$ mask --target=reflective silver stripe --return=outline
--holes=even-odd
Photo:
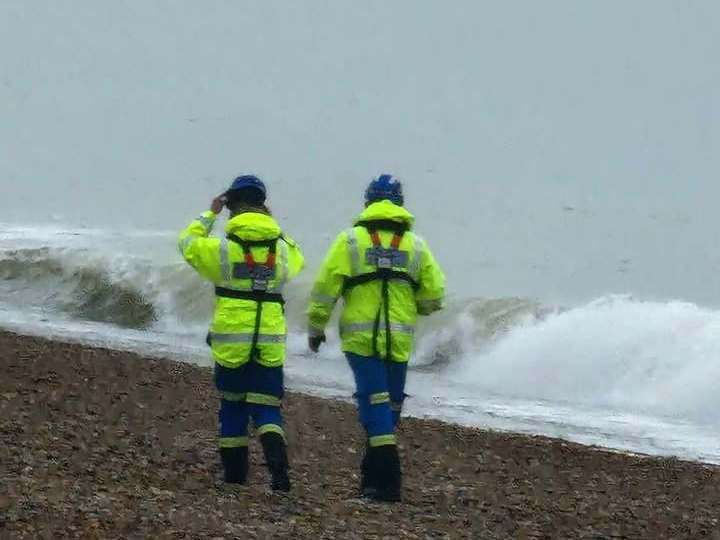
[[[180,244],[180,248],[181,254],[185,255],[184,254],[187,249],[197,238],[196,236],[191,235],[182,240]]]
[[[313,292],[311,295],[311,301],[317,303],[331,305],[335,305],[337,298],[326,294],[317,292]]]
[[[281,293],[289,278],[289,255],[287,243],[283,240],[279,238],[278,243],[280,246],[280,259],[278,268],[277,285],[269,292],[277,293]]]
[[[347,238],[348,248],[350,252],[351,264],[351,276],[359,275],[360,261],[360,255],[356,233],[354,228],[352,228],[347,230]]]
[[[236,333],[232,334],[210,333],[210,341],[213,343],[231,344],[236,343],[252,343],[254,333]],[[284,343],[286,340],[286,335],[268,334],[258,334],[258,343]]]
[[[391,323],[390,326],[391,331],[394,331],[413,335],[415,332],[415,327],[412,325],[403,324],[399,323]]]
[[[232,277],[232,271],[231,266],[229,260],[229,253],[228,240],[222,237],[220,245],[220,261],[223,280],[227,282],[231,281]]]
[[[356,323],[341,325],[340,330],[340,334],[345,334],[370,331],[371,333],[374,329],[374,322],[368,322],[366,323]],[[413,335],[415,332],[415,327],[412,325],[397,323],[391,323],[390,326],[391,331]],[[380,332],[384,331],[386,327],[382,321],[379,328]]]
[[[351,324],[345,324],[340,326],[340,334],[343,335],[351,333],[361,332],[366,331],[374,331],[374,323],[353,323]]]
[[[414,254],[412,262],[409,267],[408,272],[412,278],[419,282],[419,277],[425,252],[425,243],[422,238],[415,234],[414,250]]]
[[[198,220],[207,230],[209,232],[211,231],[214,225],[215,221],[215,217],[209,217],[201,215],[201,216],[197,218],[197,222]]]

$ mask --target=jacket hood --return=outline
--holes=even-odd
[[[230,219],[227,224],[225,230],[227,235],[235,235],[243,240],[254,241],[269,240],[279,237],[281,233],[281,229],[277,222],[270,216],[264,213],[252,212],[244,212]]]
[[[405,224],[412,228],[415,220],[413,215],[403,207],[395,204],[386,199],[369,205],[356,219],[355,224],[365,221],[382,220],[389,220]]]

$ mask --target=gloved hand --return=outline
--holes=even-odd
[[[326,337],[324,333],[319,335],[312,335],[308,337],[308,343],[310,350],[316,353],[318,352],[320,347],[322,343],[326,342]]]

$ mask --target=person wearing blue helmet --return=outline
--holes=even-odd
[[[365,203],[366,207],[375,202],[387,200],[398,206],[404,206],[404,198],[402,184],[397,178],[389,174],[382,174],[370,181],[365,193]]]
[[[328,252],[314,285],[308,310],[309,334],[309,348],[316,352],[325,340],[325,330],[338,299],[342,297],[344,306],[340,319],[340,332],[342,347],[354,375],[360,422],[367,433],[367,444],[361,467],[361,492],[363,496],[382,501],[399,501],[401,497],[401,470],[395,432],[403,406],[407,366],[412,353],[418,315],[427,315],[442,308],[445,278],[426,242],[413,231],[414,216],[405,209],[402,183],[391,174],[382,174],[371,181],[365,192],[365,209],[355,221],[354,226],[339,234]]]
[[[263,208],[267,197],[267,192],[265,184],[261,179],[254,175],[243,175],[236,178],[232,183],[230,187],[222,196],[226,206],[231,209],[238,206],[243,206],[259,208]]]
[[[207,341],[214,359],[215,383],[220,393],[219,421],[220,425],[219,446],[225,481],[229,483],[245,484],[248,476],[248,423],[252,417],[263,448],[273,490],[288,491],[290,487],[285,435],[280,408],[284,392],[283,367],[286,351],[286,326],[283,292],[286,283],[301,271],[304,261],[299,247],[283,233],[265,204],[267,193],[264,183],[255,175],[244,175],[235,179],[227,191],[213,200],[211,208],[188,226],[180,235],[180,250],[185,260],[203,277],[215,285],[215,311]],[[230,215],[223,238],[209,236],[214,224],[225,206],[229,209]]]

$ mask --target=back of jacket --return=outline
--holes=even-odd
[[[230,219],[227,225],[225,238],[208,237],[216,218],[213,212],[205,212],[180,234],[180,250],[184,258],[202,276],[216,286],[227,290],[245,292],[253,290],[253,280],[247,274],[247,257],[241,245],[228,237],[251,243],[271,242],[276,239],[276,260],[272,274],[268,276],[266,293],[281,295],[287,282],[298,274],[304,266],[304,260],[301,250],[291,239],[281,235],[281,229],[272,217],[260,212],[245,212]],[[226,367],[238,367],[249,361],[255,332],[258,304],[255,300],[217,296],[214,315],[210,330],[209,339],[215,361]],[[282,366],[285,358],[287,329],[283,305],[277,302],[263,302],[256,345],[258,353],[256,360],[261,364],[268,367]],[[271,247],[258,245],[249,248],[253,261],[261,266],[268,261]]]
[[[413,350],[414,336],[418,315],[426,315],[442,308],[445,280],[443,273],[425,241],[410,229],[403,233],[396,250],[397,255],[391,264],[395,277],[388,281],[386,310],[382,280],[374,279],[348,288],[347,284],[359,276],[366,276],[377,271],[377,249],[391,249],[396,233],[379,225],[377,236],[381,245],[377,247],[366,224],[389,222],[412,228],[414,217],[403,208],[388,201],[382,201],[371,205],[360,215],[354,227],[339,234],[327,255],[314,286],[308,313],[310,335],[323,333],[337,300],[343,296],[344,306],[340,321],[340,329],[343,351],[361,355],[387,357],[389,347],[391,360],[402,362],[408,361]],[[389,315],[389,326],[384,318],[387,311]],[[409,279],[398,278],[405,273]],[[389,341],[387,332],[388,326],[390,330]]]

